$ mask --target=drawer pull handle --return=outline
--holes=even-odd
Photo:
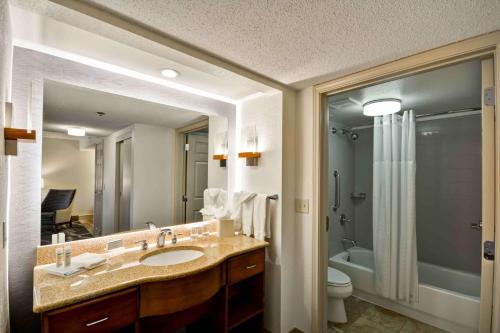
[[[255,264],[247,266],[246,267],[247,271],[248,269],[252,269],[258,266]]]
[[[86,327],[94,326],[95,325],[105,321],[109,319],[109,317],[104,317],[104,318],[88,323],[86,323]]]

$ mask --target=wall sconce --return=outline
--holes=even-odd
[[[12,128],[12,124],[13,104],[9,102],[5,102],[4,121],[4,129],[5,151],[5,155],[10,155],[17,156],[17,145],[20,139],[21,140],[30,142],[34,142],[36,139],[36,131],[32,129],[32,94],[33,84],[31,80],[28,89],[27,114],[27,124],[26,129]]]
[[[239,158],[246,158],[246,166],[258,166],[258,160],[261,156],[261,154],[258,150],[258,137],[256,128],[255,124],[244,129],[242,137],[244,141],[242,145],[243,151],[238,154]]]
[[[214,150],[215,154],[213,156],[213,160],[219,160],[220,164],[220,167],[226,167],[227,165],[228,151],[228,144],[227,131],[219,133],[218,133],[216,137],[216,145]]]

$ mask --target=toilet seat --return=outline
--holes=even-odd
[[[347,286],[351,284],[351,280],[349,276],[342,272],[334,268],[330,267],[328,267],[328,285],[331,286]]]

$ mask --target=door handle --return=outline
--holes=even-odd
[[[483,226],[482,220],[480,220],[479,223],[471,223],[470,226],[472,229],[478,230],[481,230]]]

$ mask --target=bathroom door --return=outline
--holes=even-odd
[[[208,135],[195,133],[189,133],[187,136],[187,142],[188,146],[186,162],[186,187],[185,198],[187,199],[186,204],[186,222],[202,221],[202,216],[199,211],[203,208],[203,191],[207,188],[208,176]]]
[[[480,333],[498,332],[494,327],[492,330],[493,288],[494,260],[485,252],[484,245],[495,240],[494,230],[495,218],[495,132],[494,106],[490,105],[485,98],[485,90],[490,87],[494,87],[494,70],[493,59],[482,60],[482,89],[483,93],[482,108],[482,241],[483,247],[482,251],[481,274],[480,316],[479,329]],[[480,226],[481,221],[471,221],[472,223]]]
[[[131,198],[132,176],[132,150],[131,141],[132,139],[128,138],[118,143],[118,191],[119,196],[118,205],[119,203],[118,212],[118,221],[117,226],[118,232],[130,230],[131,210]]]

